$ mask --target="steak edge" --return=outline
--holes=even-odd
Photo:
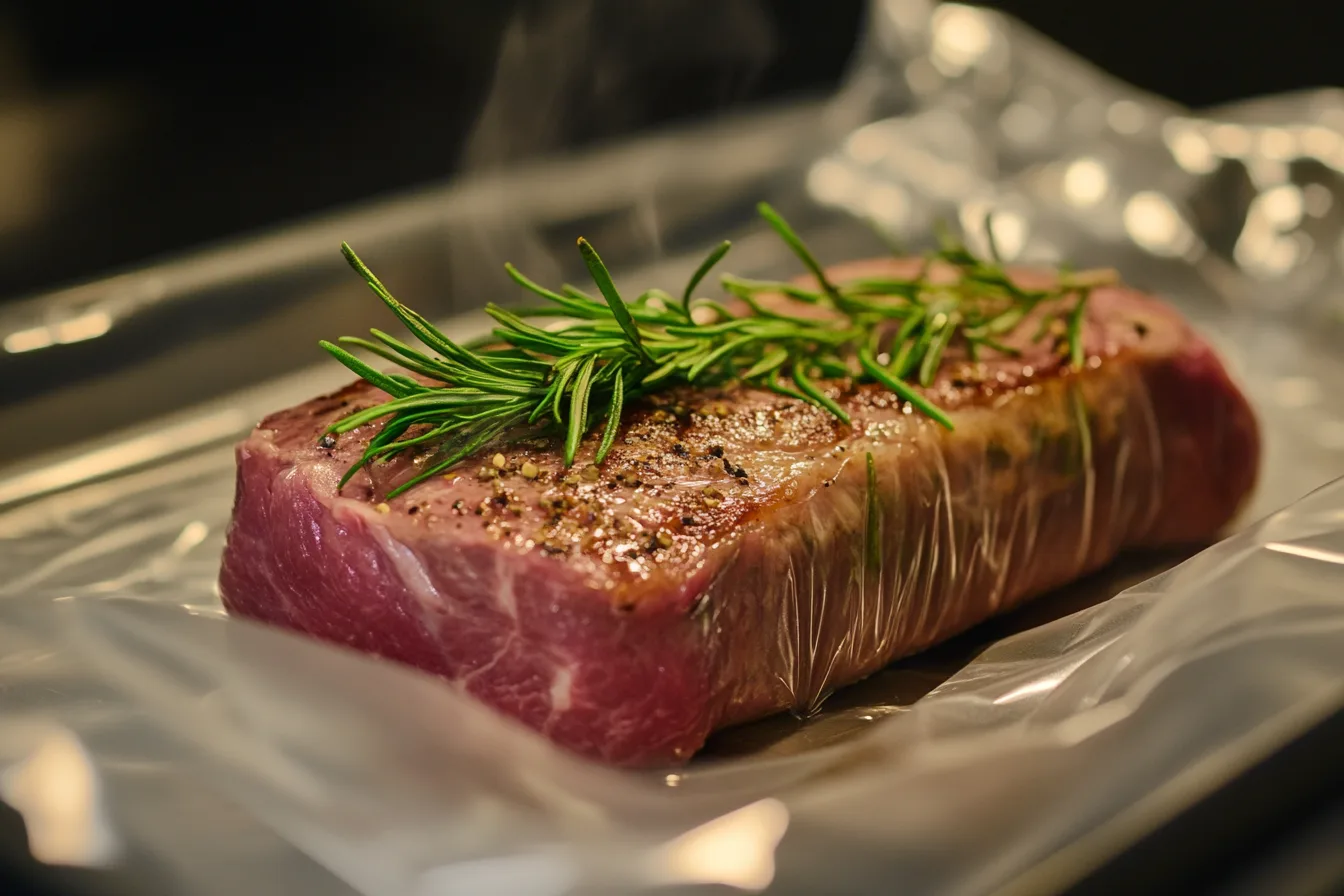
[[[1056,340],[1031,341],[1032,320],[1004,339],[1023,353],[971,362],[951,349],[926,395],[950,415],[956,430],[945,431],[879,386],[829,382],[826,390],[853,418],[850,427],[811,405],[752,388],[673,390],[628,409],[616,446],[600,469],[591,466],[598,436],[587,439],[567,471],[554,444],[539,441],[486,452],[390,501],[379,497],[426,459],[405,458],[360,472],[338,494],[337,481],[378,429],[377,423],[320,443],[329,423],[388,397],[364,381],[268,417],[237,449],[237,493],[219,581],[228,612],[424,669],[580,754],[624,766],[684,763],[716,729],[787,709],[810,712],[832,691],[1107,564],[1124,548],[1170,545],[1212,538],[1231,520],[1255,485],[1260,451],[1256,418],[1213,351],[1171,307],[1126,287],[1094,289],[1083,324],[1086,368],[1068,371]],[[905,272],[901,262],[875,261],[834,268],[836,277]],[[1025,286],[1041,275],[1014,273]]]

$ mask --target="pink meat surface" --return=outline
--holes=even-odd
[[[360,473],[339,493],[336,482],[378,429],[376,423],[321,444],[321,434],[333,420],[387,398],[363,381],[269,417],[238,447],[236,502],[219,584],[228,611],[432,672],[574,751],[611,763],[647,766],[685,762],[719,728],[784,710],[811,711],[832,691],[1106,564],[1125,548],[1162,546],[1211,538],[1233,518],[1255,484],[1260,450],[1256,418],[1212,350],[1171,307],[1128,288],[1095,289],[1084,320],[1085,370],[1069,370],[1055,338],[1032,342],[1032,321],[1005,338],[1024,353],[971,361],[951,350],[927,395],[953,418],[955,430],[942,429],[879,386],[829,382],[827,391],[853,418],[849,427],[810,405],[751,388],[671,391],[629,410],[615,448],[600,470],[590,465],[598,437],[585,441],[574,468],[565,470],[555,444],[538,442],[505,448],[501,471],[491,450],[387,503],[379,496],[421,457]],[[847,264],[836,276],[905,271],[898,261]]]

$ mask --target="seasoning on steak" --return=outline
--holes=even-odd
[[[1004,339],[1023,353],[969,360],[951,348],[927,396],[950,415],[956,430],[943,430],[879,385],[826,384],[853,426],[809,404],[751,388],[669,390],[629,410],[615,448],[600,469],[592,465],[598,434],[586,441],[573,468],[564,468],[557,445],[542,441],[492,449],[388,502],[382,496],[427,458],[402,458],[360,473],[338,494],[337,481],[378,429],[376,423],[331,440],[321,436],[333,420],[387,398],[364,381],[267,418],[238,449],[237,494],[220,581],[228,611],[425,669],[581,754],[628,766],[684,762],[719,728],[787,709],[811,711],[833,690],[1108,563],[1121,549],[1200,540],[1215,535],[1234,515],[1255,483],[1259,454],[1257,421],[1211,349],[1170,307],[1125,287],[1094,289],[1084,319],[1085,370],[1069,370],[1058,334],[1033,342],[1034,317]],[[905,272],[898,261],[844,265],[835,277]]]

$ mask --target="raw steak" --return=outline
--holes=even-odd
[[[573,469],[564,470],[556,445],[540,442],[490,451],[386,504],[379,497],[412,468],[410,458],[360,473],[338,494],[336,484],[378,425],[319,442],[332,420],[387,397],[363,382],[268,417],[239,448],[236,503],[220,580],[228,611],[425,669],[577,752],[625,766],[679,763],[691,757],[715,729],[786,709],[807,712],[833,690],[1108,563],[1121,549],[1209,539],[1233,517],[1255,482],[1259,453],[1257,421],[1211,349],[1170,307],[1132,290],[1112,286],[1093,291],[1084,325],[1087,369],[1068,370],[1055,338],[1032,343],[1032,320],[1005,339],[1025,352],[971,363],[951,350],[927,395],[950,414],[956,430],[943,430],[878,386],[830,382],[828,392],[852,415],[852,427],[805,403],[749,388],[669,391],[629,411],[614,451],[600,469],[590,465],[598,435],[587,440]],[[902,272],[899,261],[846,265],[836,277]]]

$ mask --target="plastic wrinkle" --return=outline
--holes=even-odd
[[[964,423],[971,431],[952,440],[931,426],[918,428],[912,440],[891,445],[875,442],[849,449],[826,480],[831,486],[801,497],[792,516],[744,539],[750,555],[744,567],[754,583],[755,599],[768,608],[778,607],[777,679],[797,714],[813,715],[837,686],[881,664],[881,658],[913,652],[966,627],[965,618],[977,620],[1005,610],[1042,589],[1042,582],[1063,583],[1097,568],[1124,542],[1141,542],[1160,509],[1163,492],[1161,450],[1145,385],[1137,379],[1095,387],[1083,381],[1056,389],[1058,408],[1039,413],[1039,421],[1054,420],[1062,428],[1004,466],[978,439],[974,414]],[[1110,485],[1105,524],[1098,533],[1094,439],[1104,444]],[[1143,489],[1128,489],[1126,478],[1134,452],[1152,460]],[[864,487],[853,481],[867,476],[865,455],[880,457]],[[711,607],[730,607],[734,598],[711,593]],[[1105,421],[1070,409],[1097,405]],[[719,629],[741,627],[720,609]],[[959,456],[949,463],[944,445],[956,444]],[[1124,400],[1103,398],[1111,390],[1123,392]],[[983,439],[1017,437],[995,433]],[[1045,529],[1044,513],[1054,521]]]

